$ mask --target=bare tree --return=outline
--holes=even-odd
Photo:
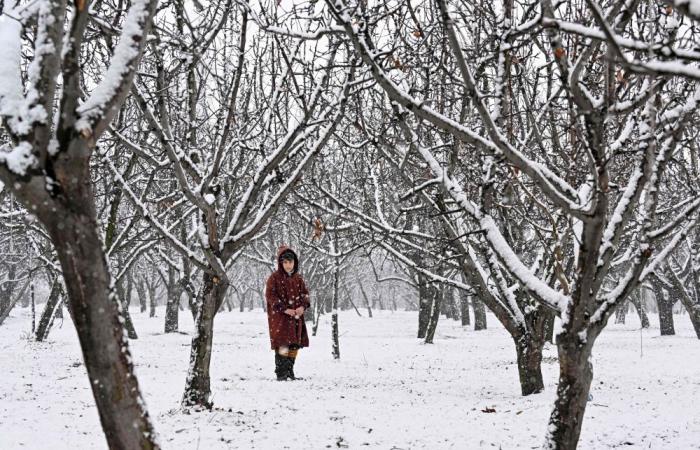
[[[674,42],[678,30],[667,21],[649,20],[658,11],[640,7],[638,2],[616,1],[602,7],[594,2],[525,2],[517,8],[507,0],[498,11],[462,5],[454,12],[455,3],[441,0],[425,3],[419,13],[407,2],[398,1],[371,8],[364,2],[328,1],[327,5],[373,77],[393,105],[400,120],[411,120],[408,130],[430,129],[426,137],[414,132],[399,161],[415,157],[433,173],[433,180],[459,211],[452,223],[460,242],[472,246],[466,237],[475,235],[484,253],[471,261],[485,263],[497,280],[497,287],[506,297],[513,281],[532,299],[562,319],[562,332],[557,336],[560,370],[557,397],[547,430],[547,448],[563,449],[576,447],[593,374],[589,356],[610,315],[695,227],[700,200],[670,210],[658,204],[668,161],[685,150],[681,140],[692,118],[700,91],[692,80],[697,73],[678,69],[678,63],[657,61],[655,52],[641,54],[656,39]],[[514,191],[518,199],[530,198],[537,209],[556,212],[546,222],[532,214],[533,209],[519,209],[531,229],[542,236],[531,249],[522,248],[523,238],[511,240],[505,207]],[[420,68],[425,59],[437,74],[453,69],[449,80],[468,102],[460,109],[454,102],[441,112],[440,88],[422,92],[426,79],[414,75],[407,64],[415,62]],[[406,62],[392,46],[407,50],[401,55],[412,59],[411,46],[420,48],[429,23],[447,51],[442,61],[427,52]],[[539,253],[554,261],[554,270],[540,271],[527,265]],[[377,41],[372,33],[381,27],[396,32]],[[627,256],[619,270],[611,270],[611,263],[625,252]],[[591,28],[571,26],[569,20],[594,22]],[[544,78],[536,61],[548,61]],[[694,36],[679,42],[679,46],[694,45]],[[490,54],[487,59],[472,56],[475,51]],[[632,25],[642,27],[642,33],[631,33]],[[483,43],[483,33],[490,33],[492,41]],[[602,288],[613,277],[613,289]],[[512,82],[516,72],[521,86]],[[529,120],[531,126],[515,127]],[[626,54],[621,47],[633,49]]]
[[[78,2],[69,9],[64,0],[35,2],[22,2],[15,9],[5,5],[0,18],[0,51],[4,66],[0,76],[0,113],[8,137],[0,151],[0,178],[22,204],[38,218],[54,244],[65,280],[72,318],[77,330],[86,367],[109,448],[157,448],[154,431],[139,390],[119,315],[118,305],[113,301],[108,268],[97,226],[90,162],[97,142],[127,95],[145,43],[157,2],[141,0],[132,2],[110,65],[85,101],[81,103],[83,78],[81,57],[92,1]],[[124,14],[103,4],[94,14]],[[33,56],[26,71],[22,59],[23,50],[29,50]],[[65,28],[67,10],[71,14]]]

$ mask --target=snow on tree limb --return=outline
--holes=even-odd
[[[481,118],[491,138],[487,139],[456,121],[439,113],[407,93],[389,78],[377,60],[377,55],[358,28],[353,23],[345,10],[327,1],[363,60],[370,67],[373,76],[392,100],[417,116],[452,134],[457,138],[493,155],[505,155],[512,164],[532,178],[556,205],[575,215],[583,220],[587,220],[587,211],[575,202],[576,192],[569,184],[543,165],[530,159],[523,153],[508,143],[494,124],[482,103],[483,95],[478,91],[468,68],[464,63],[463,78],[469,89],[468,94],[474,98],[479,108]],[[455,36],[450,42],[454,53],[460,48]],[[455,54],[458,58],[461,54],[461,50]],[[447,25],[451,23],[448,14]],[[342,1],[337,4],[344,5]]]
[[[146,34],[156,7],[158,0],[134,0],[123,25],[121,36],[110,62],[110,66],[99,85],[92,92],[86,101],[77,108],[78,118],[75,124],[76,129],[82,134],[96,139],[104,131],[131,88],[131,83],[147,39]]]
[[[15,135],[25,135],[29,133],[33,118],[41,114],[41,110],[30,111],[24,95],[24,87],[22,82],[20,70],[21,58],[21,39],[22,23],[6,14],[0,15],[0,58],[3,62],[0,66],[0,115],[4,122]]]

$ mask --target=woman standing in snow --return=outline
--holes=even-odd
[[[303,279],[299,273],[299,262],[296,253],[288,247],[283,245],[279,248],[277,256],[278,268],[268,279],[266,285],[266,294],[268,321],[270,335],[271,347],[275,352],[275,372],[279,381],[296,379],[293,369],[298,349],[309,346],[309,340],[303,314],[310,305],[309,294]]]

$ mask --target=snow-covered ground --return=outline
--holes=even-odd
[[[273,353],[269,350],[265,316],[262,311],[221,313],[216,320],[212,375],[215,411],[185,414],[178,409],[186,373],[192,324],[190,315],[181,313],[180,326],[185,334],[162,334],[163,310],[154,318],[132,311],[139,337],[131,346],[144,395],[164,449],[305,449],[342,448],[402,449],[538,448],[542,442],[556,384],[556,348],[547,347],[543,367],[547,392],[525,398],[519,395],[514,348],[507,333],[489,316],[489,331],[475,332],[443,317],[433,346],[415,339],[416,312],[376,313],[372,319],[349,312],[341,313],[341,361],[331,359],[329,323],[324,319],[309,349],[302,350],[294,371],[307,379],[296,382],[273,382]],[[579,448],[674,449],[700,449],[700,341],[696,340],[687,316],[676,316],[677,336],[660,338],[658,326],[640,332],[637,317],[631,312],[626,325],[610,325],[597,342],[593,360],[595,376]],[[18,308],[0,329],[0,449],[106,449],[73,327],[67,317],[61,329],[56,325],[47,344],[29,341],[30,318]]]

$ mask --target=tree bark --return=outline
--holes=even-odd
[[[60,306],[61,295],[62,287],[60,281],[54,278],[51,290],[41,316],[39,322],[35,335],[36,340],[40,342],[45,340],[48,336],[53,317]]]
[[[129,309],[130,301],[127,299],[123,299],[121,307],[121,313],[124,319],[124,325],[127,331],[128,339],[137,339],[138,337],[137,333],[136,333],[132,318],[130,314]]]
[[[148,291],[149,303],[150,310],[149,313],[149,317],[152,317],[151,318],[156,316],[156,289],[155,285],[153,286],[148,286],[147,293]]]
[[[544,310],[546,311],[541,312],[546,315],[545,318],[544,328],[543,332],[545,341],[549,342],[554,344],[554,326],[556,315],[552,312]]]
[[[55,247],[62,269],[70,303],[70,312],[77,331],[86,368],[104,432],[110,449],[158,449],[153,428],[133,370],[132,360],[120,318],[119,304],[110,297],[110,279],[102,244],[98,236],[90,185],[85,183],[87,194],[76,205],[66,199],[65,211],[51,212],[43,221]],[[87,208],[87,214],[75,213]]]
[[[530,335],[514,336],[515,345],[517,354],[517,362],[521,392],[523,396],[539,393],[544,391],[544,383],[541,368],[542,356],[542,352],[544,344],[544,333],[540,339]]]
[[[139,297],[140,311],[142,313],[146,312],[148,308],[148,301],[145,284],[143,280],[139,278],[136,282],[136,286],[137,296]]]
[[[653,288],[658,310],[660,329],[660,333],[662,336],[669,335],[675,335],[675,330],[673,312],[673,302],[670,298],[670,296],[666,294],[661,286],[656,283],[653,283]]]
[[[615,323],[618,324],[625,324],[627,311],[628,311],[629,305],[627,299],[620,304],[616,310],[615,315]]]
[[[169,267],[168,274],[167,299],[165,317],[164,332],[166,333],[177,332],[179,327],[179,306],[182,289],[175,279],[175,270]]]
[[[697,338],[700,339],[700,304],[693,304],[685,302],[683,303],[687,310],[689,314],[690,319],[696,333]]]
[[[10,296],[9,300],[4,310],[0,310],[0,326],[8,316],[18,301],[23,297],[25,292],[30,284],[31,279],[27,277],[27,279],[22,287],[14,297]]]
[[[339,286],[340,268],[338,259],[335,257],[334,266],[333,293],[331,309],[332,313],[331,317],[332,327],[332,355],[334,359],[340,359],[339,338],[338,308]]]
[[[559,334],[557,340],[560,370],[559,380],[554,408],[550,416],[545,445],[545,449],[558,450],[571,450],[576,449],[581,430],[593,375],[592,365],[589,360],[591,353],[592,339],[588,342],[582,342],[577,332],[569,332],[565,334]]]
[[[461,317],[460,302],[459,294],[456,289],[449,289],[449,294],[450,303],[452,314],[452,319],[461,321]]]
[[[650,328],[650,323],[647,314],[644,308],[640,292],[639,291],[631,296],[631,302],[635,308],[640,318],[642,328]]]
[[[697,298],[698,294],[697,284],[692,288],[695,293],[692,297],[681,281],[672,269],[668,270],[673,288],[673,291],[669,297],[672,295],[677,296],[678,298],[686,309],[697,336],[700,340],[700,298]],[[694,284],[693,280],[689,281]]]
[[[63,307],[65,304],[64,296],[65,298],[65,292],[62,292],[61,298],[62,296],[62,298],[58,305],[54,314],[54,318],[58,318],[62,319],[64,318],[63,313]],[[51,325],[50,323],[49,327],[50,329]]]
[[[460,291],[459,295],[460,297],[460,310],[461,322],[462,326],[466,326],[470,325],[469,299],[469,294],[465,291]]]
[[[117,287],[116,291],[117,297],[116,301],[120,301],[120,313],[124,321],[124,325],[127,331],[127,334],[130,339],[138,339],[131,317],[129,313],[129,305],[130,301],[127,294],[128,290],[124,288],[123,283],[117,283]],[[120,264],[121,267],[121,261]]]
[[[204,272],[203,279],[203,288],[198,302],[195,324],[195,333],[192,340],[190,362],[183,399],[183,407],[200,407],[211,409],[213,405],[211,401],[210,372],[210,366],[212,350],[214,318],[224,300],[228,286],[227,282],[208,272]]]
[[[429,288],[423,276],[419,274],[419,284],[418,288],[419,298],[418,323],[418,328],[417,337],[423,340],[426,336],[428,325],[430,318],[430,308],[432,304],[431,301]]]
[[[36,327],[36,322],[35,324],[36,316],[35,290],[34,285],[32,282],[30,291],[31,303],[32,325],[32,334],[35,335]]]
[[[368,313],[369,318],[373,317],[372,309],[369,298],[368,297],[364,289],[362,282],[358,282],[359,288],[363,296]]]
[[[16,264],[9,264],[7,278],[6,282],[0,283],[0,317],[6,317],[14,306],[18,298],[13,296],[14,289],[17,283],[16,278],[17,275]],[[13,244],[11,240],[10,247],[10,251],[13,251]],[[2,323],[1,319],[0,323]]]
[[[314,318],[312,328],[312,336],[316,336],[318,328],[320,322],[320,318],[324,310],[324,306],[327,302],[327,298],[325,297],[325,293],[321,293],[318,297],[318,300],[315,301],[314,306],[315,307]]]
[[[316,307],[317,300],[314,298],[310,307],[307,311],[306,310],[304,316],[304,320],[312,324],[315,323],[315,319],[317,306]]]
[[[438,321],[439,321],[441,306],[444,300],[444,295],[445,291],[436,285],[431,285],[428,289],[430,300],[430,305],[428,318],[428,322],[426,326],[425,337],[425,344],[432,344],[434,339],[435,334]]]
[[[480,300],[475,297],[472,297],[472,303],[474,311],[474,330],[477,331],[488,329],[487,328],[486,312],[484,304]]]
[[[245,293],[239,295],[239,312],[244,312],[245,308]]]

